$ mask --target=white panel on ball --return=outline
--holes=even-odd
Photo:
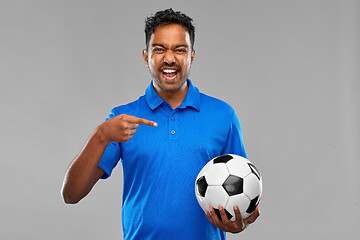
[[[231,175],[233,175],[241,177],[246,177],[250,172],[251,174],[251,170],[248,164],[249,161],[242,160],[246,158],[241,158],[237,157],[237,158],[232,159],[228,162],[226,164]]]
[[[253,199],[259,195],[261,195],[261,184],[262,184],[258,179],[255,174],[251,174],[244,178],[244,191],[249,198],[252,199]]]
[[[246,213],[246,211],[250,203],[250,201],[248,197],[244,194],[238,194],[240,195],[235,195],[230,197],[226,206],[227,211],[234,217],[229,221],[234,221],[236,220],[235,215],[235,213],[233,209],[233,206],[237,205],[239,209],[243,219],[247,218],[250,214]]]
[[[213,160],[212,160],[208,162],[201,170],[198,175],[198,178],[204,175],[205,173],[205,172],[209,171],[207,169],[211,168],[212,164],[213,164]]]
[[[246,158],[243,157],[238,155],[232,154],[227,154],[233,157],[235,159],[241,159],[246,162],[251,163],[251,161]]]
[[[205,211],[205,210],[209,210],[210,205],[206,200],[205,198],[198,195],[196,195],[197,200],[201,208]]]
[[[205,198],[209,204],[215,208],[218,208],[219,205],[226,206],[227,203],[229,198],[228,194],[222,186],[208,186],[205,196]]]
[[[209,186],[210,185],[222,185],[229,175],[228,169],[224,163],[218,163],[216,164],[212,164],[211,167],[207,168],[207,170],[205,173],[205,178]]]

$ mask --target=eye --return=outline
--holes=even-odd
[[[186,53],[187,51],[188,50],[184,48],[181,48],[174,50],[179,53]]]
[[[165,50],[161,48],[155,48],[154,47],[153,52],[158,53],[162,52]]]

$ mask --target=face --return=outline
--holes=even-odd
[[[155,84],[154,85],[155,89],[159,91],[174,92],[187,86],[185,83],[189,75],[192,62],[194,58],[195,52],[192,48],[188,31],[185,28],[178,24],[170,24],[163,26],[158,26],[152,35],[149,42],[148,49],[143,51],[143,57],[149,69]]]

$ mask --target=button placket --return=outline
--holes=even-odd
[[[173,112],[169,119],[169,139],[172,140],[177,140],[177,135],[178,135],[176,131],[177,131],[177,121],[174,120],[176,119],[174,115],[175,112]]]

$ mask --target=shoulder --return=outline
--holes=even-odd
[[[117,106],[115,107],[111,110],[111,114],[113,117],[122,114],[133,115],[137,110],[141,104],[145,102],[144,96],[141,96],[140,98],[136,100],[126,104]]]
[[[225,115],[232,115],[234,114],[234,110],[229,104],[224,101],[214,97],[204,94],[205,93],[200,93],[201,104],[201,108],[203,108],[209,111],[216,112],[220,112]]]

